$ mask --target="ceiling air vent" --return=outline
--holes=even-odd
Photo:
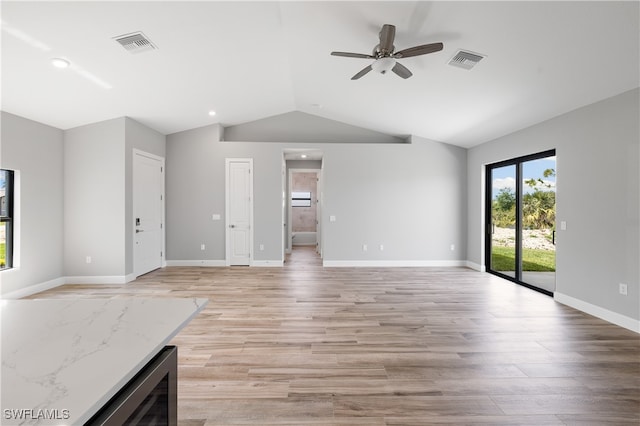
[[[114,37],[115,40],[131,53],[140,53],[146,51],[157,49],[157,47],[141,32],[137,32]]]
[[[456,54],[448,63],[450,65],[468,70],[472,69],[477,63],[485,57],[485,55],[469,52],[470,51],[459,50]]]

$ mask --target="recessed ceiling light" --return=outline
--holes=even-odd
[[[301,157],[301,158],[305,159],[303,158],[307,158],[307,155],[306,154],[302,154]]]
[[[215,116],[216,114],[216,112],[212,110],[211,109],[208,113],[209,116]]]
[[[52,60],[51,58],[51,63],[54,67],[64,69],[64,68],[68,68],[70,66],[70,62],[68,60],[61,58],[53,58]]]

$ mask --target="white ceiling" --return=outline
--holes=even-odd
[[[627,2],[394,2],[363,1],[353,2],[107,2],[2,2],[2,110],[64,129],[126,115],[165,134],[216,123],[234,125],[296,110],[394,135],[414,135],[466,147],[475,145],[639,86],[639,2]],[[367,60],[329,56],[332,50],[371,53],[383,23],[396,24],[396,50],[441,40],[445,46],[442,52],[401,60],[415,75],[408,79],[372,73],[355,82],[349,78],[371,62]],[[160,49],[133,55],[114,41],[112,37],[142,30]],[[470,72],[446,64],[459,48],[488,55]],[[51,67],[49,59],[62,56],[72,62],[72,69],[61,70]],[[212,109],[218,112],[213,118],[206,113]],[[96,83],[96,78],[112,88]]]

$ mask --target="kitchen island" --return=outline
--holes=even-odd
[[[171,358],[175,364],[175,349],[169,351],[164,347],[184,326],[204,308],[208,299],[172,299],[166,298],[144,299],[134,298],[130,299],[73,299],[0,300],[1,362],[0,425],[81,425],[90,421],[99,423],[96,417],[108,418],[108,407],[118,398],[122,399],[123,390],[146,374],[167,353],[172,352]]]

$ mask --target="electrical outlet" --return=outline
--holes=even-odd
[[[450,250],[453,251],[455,251],[455,244],[451,244],[450,246]]]
[[[264,251],[264,244],[260,244],[259,246],[259,250],[262,251]]]
[[[382,251],[384,250],[384,245],[382,244],[379,245],[379,250]]]
[[[92,263],[92,259],[91,256],[86,256],[86,263],[88,264]]]
[[[365,244],[363,244],[362,249],[365,253],[368,249],[368,246]]]
[[[201,245],[200,249],[203,250],[205,250],[205,244],[201,244]]]
[[[619,283],[619,293],[622,295],[627,295],[628,293],[627,284],[623,283]]]

